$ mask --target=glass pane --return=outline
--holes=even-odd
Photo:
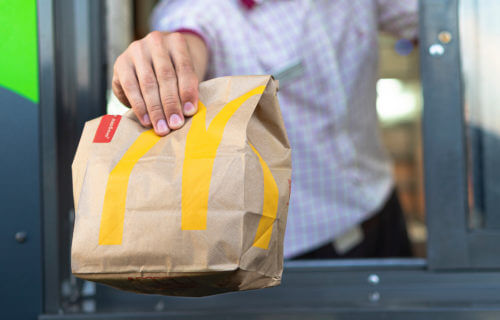
[[[500,229],[500,89],[498,85],[500,80],[500,20],[498,16],[500,12],[500,1],[484,0],[461,0],[460,5],[460,34],[464,92],[465,121],[467,129],[469,172],[469,224],[471,228]]]
[[[379,119],[382,139],[394,165],[394,177],[399,199],[404,213],[409,236],[415,257],[426,257],[426,251],[427,231],[425,223],[425,208],[424,204],[422,148],[421,139],[421,117],[422,109],[421,86],[419,75],[419,59],[418,52],[411,43],[403,39],[397,39],[390,35],[382,33],[379,38],[380,50],[379,79],[377,85],[377,112]]]

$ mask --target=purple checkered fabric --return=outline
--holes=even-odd
[[[378,66],[378,31],[382,29],[403,38],[414,39],[417,35],[417,0],[260,0],[251,9],[240,0],[166,0],[157,5],[152,18],[152,26],[154,30],[173,31],[183,29],[197,33],[206,41],[210,52],[208,78],[231,75],[274,74],[281,79],[279,98],[285,123],[293,151],[292,191],[285,242],[285,257],[291,257],[329,242],[369,217],[384,203],[393,187],[392,166],[380,140],[375,103]]]

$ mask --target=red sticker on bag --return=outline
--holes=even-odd
[[[121,115],[104,115],[101,120],[97,130],[93,142],[96,143],[109,143],[112,139],[115,133],[119,123],[121,119]]]

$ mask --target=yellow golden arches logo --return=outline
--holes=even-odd
[[[258,152],[251,143],[250,146],[257,156],[262,167],[264,184],[264,190],[263,211],[260,219],[253,246],[255,246],[264,249],[268,248],[272,233],[272,227],[277,215],[279,195],[279,190],[275,180],[269,168]]]
[[[260,86],[226,104],[206,129],[206,108],[200,101],[198,113],[193,117],[191,126],[187,135],[183,167],[181,203],[181,230],[206,230],[208,198],[213,166],[217,152],[226,124],[239,107],[252,96],[262,94],[266,86]],[[141,134],[127,151],[111,172],[107,183],[101,219],[99,238],[99,245],[117,245],[122,243],[126,197],[129,177],[133,168],[139,159],[145,155],[160,139],[151,129]],[[250,145],[257,156],[262,167],[264,179],[264,196],[263,211],[253,245],[260,248],[267,249],[271,238],[273,224],[276,218],[279,195],[278,188],[269,168],[255,148]]]
[[[127,194],[127,189],[130,175],[133,168],[138,161],[143,156],[159,141],[160,137],[155,134],[153,130],[148,130],[141,134],[127,151],[110,173],[106,188],[100,227],[99,240],[99,245],[118,245],[122,243],[123,229],[125,213],[125,206]]]

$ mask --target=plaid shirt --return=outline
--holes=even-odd
[[[208,77],[253,74],[274,74],[280,81],[279,98],[285,123],[293,152],[292,192],[285,241],[285,257],[291,257],[332,241],[368,218],[382,206],[393,187],[392,166],[380,139],[375,103],[378,66],[378,29],[384,30],[403,38],[414,39],[417,35],[417,0],[165,0],[158,5],[153,13],[152,24],[154,30],[194,32],[203,38],[210,51]]]

